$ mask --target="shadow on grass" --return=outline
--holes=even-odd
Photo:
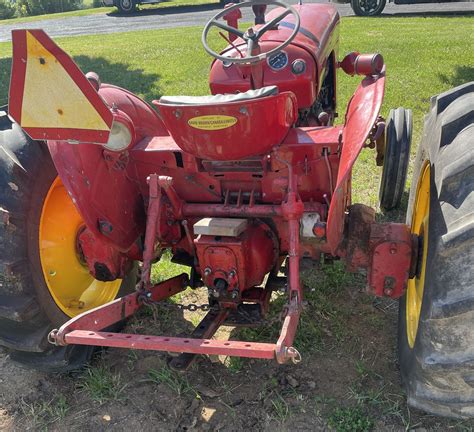
[[[454,70],[454,74],[450,75],[446,74],[438,74],[438,78],[442,83],[447,84],[453,87],[469,82],[474,81],[474,67],[470,66],[460,65],[461,66],[456,66]]]
[[[102,57],[95,58],[82,55],[73,57],[74,61],[84,73],[91,71],[98,73],[103,83],[110,83],[124,88],[142,97],[148,101],[158,98],[161,94],[159,87],[160,75],[155,73],[146,73],[141,69],[132,69],[129,65],[122,63],[112,62]],[[7,104],[11,67],[11,58],[2,58],[0,61],[0,106]]]
[[[129,65],[122,63],[112,62],[102,57],[95,58],[87,56],[81,55],[73,57],[75,62],[84,73],[91,71],[98,73],[103,83],[108,83],[122,87],[138,95],[141,95],[145,100],[150,101],[157,98],[162,94],[159,88],[160,75],[156,73],[146,73],[140,68],[133,69]]]
[[[407,210],[409,195],[409,191],[404,191],[402,196],[401,201],[398,207],[391,210],[382,210],[376,213],[376,222],[380,223],[393,222],[401,223],[405,223],[406,214]]]
[[[112,17],[120,17],[125,18],[141,16],[168,15],[183,13],[200,12],[218,10],[223,8],[218,1],[217,3],[212,3],[196,5],[177,6],[163,7],[159,7],[139,10],[135,12],[126,14],[119,12],[118,10],[107,13],[106,15]]]
[[[467,10],[465,11],[461,11],[446,11],[414,12],[397,12],[390,14],[382,14],[375,18],[396,18],[419,17],[429,18],[436,17],[446,17],[444,18],[459,17],[474,16],[474,11]]]

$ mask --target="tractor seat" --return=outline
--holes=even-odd
[[[224,103],[243,102],[261,98],[278,94],[278,86],[267,86],[262,88],[254,90],[249,90],[243,93],[227,94],[221,94],[205,96],[162,96],[159,101],[160,104],[173,105],[188,106],[215,105]]]
[[[260,89],[247,91],[242,93],[205,96],[201,97],[189,96],[164,96],[158,101],[153,101],[166,128],[178,146],[184,151],[200,159],[230,161],[268,153],[272,148],[282,142],[297,119],[297,103],[296,96],[291,92],[279,93],[277,86],[269,86]]]

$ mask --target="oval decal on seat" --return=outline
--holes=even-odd
[[[202,130],[219,130],[228,128],[236,124],[238,120],[236,117],[221,115],[207,115],[203,116],[194,117],[188,120],[188,125],[194,128]]]

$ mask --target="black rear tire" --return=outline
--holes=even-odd
[[[351,6],[354,12],[358,16],[369,17],[373,16],[377,16],[381,14],[386,4],[386,0],[351,0]]]
[[[80,367],[89,360],[93,352],[93,347],[83,346],[55,347],[47,342],[47,335],[54,328],[65,322],[68,318],[55,303],[46,285],[39,260],[39,221],[44,200],[51,185],[56,178],[57,173],[45,143],[31,140],[18,125],[9,119],[6,106],[0,109],[0,345],[11,349],[11,357],[32,367],[48,371],[66,371]],[[134,289],[135,279],[135,268],[122,283],[118,295],[123,295]]]
[[[432,98],[430,112],[426,117],[423,137],[417,152],[407,214],[407,223],[411,225],[416,192],[422,167],[430,166],[428,234],[424,286],[418,325],[412,346],[410,346],[407,329],[407,293],[401,300],[399,306],[399,357],[402,380],[406,390],[408,402],[413,407],[441,416],[464,418],[474,416],[474,279],[473,271],[474,251],[474,139],[474,81]]]
[[[399,206],[405,187],[410,156],[410,152],[412,136],[412,111],[401,107],[396,109],[392,109],[389,114],[386,125],[386,131],[385,150],[383,168],[379,192],[380,207],[386,210],[391,210]]]

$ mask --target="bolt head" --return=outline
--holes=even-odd
[[[321,239],[325,237],[326,235],[326,224],[323,222],[319,222],[315,223],[312,230],[314,235],[318,238]]]

